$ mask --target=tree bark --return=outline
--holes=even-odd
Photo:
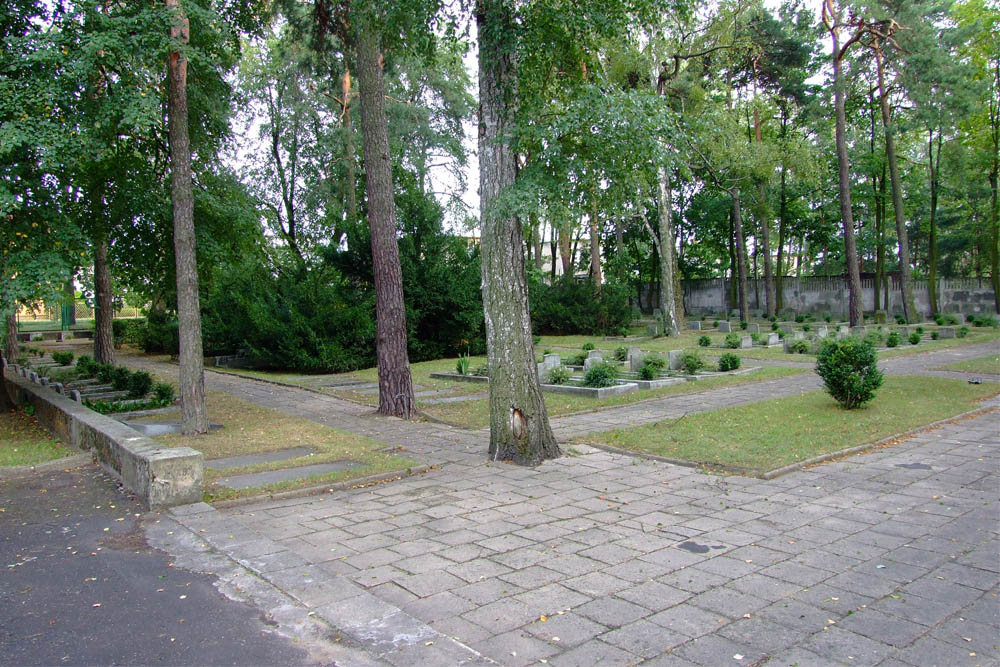
[[[595,292],[595,296],[599,297],[601,292],[601,285],[603,281],[600,248],[600,226],[596,201],[592,203],[589,218],[590,236],[591,268],[590,272],[594,287]]]
[[[567,277],[572,275],[571,237],[570,226],[567,218],[559,228],[559,250],[560,258],[563,270],[563,276]]]
[[[479,138],[482,245],[482,279],[490,384],[490,461],[509,460],[522,465],[535,465],[561,454],[550,427],[545,404],[542,398],[533,347],[526,278],[522,252],[521,225],[516,218],[499,216],[493,208],[500,192],[514,183],[517,169],[516,154],[508,143],[507,124],[516,95],[515,54],[509,35],[513,32],[514,20],[507,5],[501,0],[480,0],[476,7],[479,42]]]
[[[844,85],[841,72],[842,56],[839,40],[840,27],[836,25],[827,25],[832,38],[832,61],[834,77],[835,117],[835,135],[839,172],[839,195],[847,265],[849,297],[848,310],[850,326],[857,326],[863,321],[861,285],[850,191],[850,168],[846,140],[846,119]],[[823,10],[832,12],[832,0],[827,0]]]
[[[106,364],[115,364],[113,333],[113,306],[111,277],[107,259],[108,249],[106,240],[103,236],[94,240],[94,275],[95,297],[95,316],[94,359],[98,362]]]
[[[672,221],[672,191],[669,171],[661,165],[658,169],[658,234],[650,233],[659,257],[660,277],[661,286],[659,304],[663,319],[663,335],[679,335],[680,325],[676,304],[675,285],[676,260],[674,256],[674,233]]]
[[[991,194],[991,250],[990,254],[991,268],[991,279],[994,295],[995,312],[1000,315],[1000,197],[998,197],[998,180],[1000,180],[1000,56],[996,56],[993,61],[994,66],[992,92],[989,103],[990,134],[992,142],[991,159],[991,167],[988,177]]]
[[[351,77],[350,70],[345,67],[341,80],[343,103],[342,131],[344,139],[344,150],[346,163],[345,170],[345,177],[343,186],[347,229],[353,227],[357,220],[358,214],[356,187],[356,163],[352,120],[350,107],[351,85]],[[342,234],[338,233],[337,240],[339,244]]]
[[[939,129],[937,145],[937,161],[934,156],[934,143],[933,130],[929,130],[928,139],[928,156],[930,200],[929,223],[928,252],[928,285],[931,314],[939,313],[937,283],[937,272],[938,256],[936,231],[940,157],[942,137]]]
[[[379,413],[408,419],[413,415],[415,404],[407,350],[406,318],[396,231],[396,222],[385,103],[386,91],[379,48],[379,34],[369,26],[359,26],[355,34],[369,221],[376,296],[377,331],[376,348],[379,382]]]
[[[888,101],[888,93],[884,84],[884,71],[883,54],[876,42],[875,50],[881,113],[885,135],[885,147],[891,185],[898,246],[899,244],[900,283],[903,302],[903,314],[907,322],[916,322],[918,316],[913,299],[910,261],[910,251],[906,226],[901,183],[898,168],[895,144],[895,132],[891,124]]]
[[[774,275],[772,270],[770,244],[770,217],[766,200],[766,190],[765,185],[762,181],[758,186],[758,196],[757,209],[761,240],[761,251],[763,255],[766,311],[768,317],[774,316],[776,312]],[[762,126],[758,109],[755,106],[753,114],[754,120],[755,141],[758,145],[762,145]]]
[[[735,250],[737,263],[738,285],[738,307],[740,322],[748,321],[747,295],[748,289],[745,244],[741,215],[741,205],[739,192],[736,188],[729,192],[732,199],[732,217],[735,239]]]
[[[191,155],[188,127],[188,110],[186,90],[186,58],[182,51],[171,49],[168,58],[168,113],[174,234],[179,332],[180,396],[182,411],[182,431],[186,436],[208,432],[208,421],[205,400],[203,356],[194,224]],[[166,0],[166,5],[174,14],[170,35],[174,47],[184,48],[189,39],[189,25],[180,0]]]
[[[12,310],[5,318],[6,330],[5,339],[4,354],[7,361],[10,365],[16,363],[18,355],[17,324],[17,304],[12,302],[11,306]]]

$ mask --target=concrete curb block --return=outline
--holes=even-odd
[[[187,447],[168,448],[163,447],[113,418],[100,414],[46,387],[34,384],[5,371],[3,378],[5,389],[16,405],[31,404],[40,423],[62,441],[79,449],[90,450],[103,467],[121,480],[125,487],[136,494],[146,506],[152,508],[191,503],[201,499],[203,476],[203,453]]]
[[[432,469],[433,465],[414,466],[408,471],[399,471],[375,474],[350,480],[316,485],[293,490],[217,501],[211,503],[210,506],[217,509],[224,509],[258,503],[264,501],[273,501],[299,498],[367,486],[387,481],[404,478],[427,472]]]
[[[952,422],[973,418],[1000,410],[998,406],[987,406],[940,420],[872,442],[825,454],[767,471],[720,464],[709,464],[678,459],[620,448],[600,443],[582,441],[577,443],[610,453],[666,463],[683,467],[725,472],[731,474],[769,480],[828,461],[874,449],[897,440],[911,437],[924,431],[934,429]],[[573,443],[563,443],[571,447]]]
[[[91,463],[94,459],[90,454],[82,453],[33,465],[0,468],[0,481],[22,478],[38,473],[42,474],[50,472],[63,470],[69,468],[74,468]]]

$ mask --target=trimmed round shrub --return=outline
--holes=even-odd
[[[92,377],[96,372],[96,367],[97,365],[93,358],[88,355],[82,355],[77,359],[76,368],[78,375],[82,377]]]
[[[803,314],[796,314],[794,320],[797,323],[803,323],[805,320],[805,315]]]
[[[146,371],[140,370],[132,373],[128,383],[129,398],[143,398],[149,393],[153,386],[153,377]]]
[[[909,341],[912,345],[916,345],[920,343],[921,337],[919,333],[915,332],[909,335]]]
[[[549,370],[547,380],[549,384],[562,385],[569,381],[571,377],[571,370],[563,366],[558,366]]]
[[[918,334],[922,335],[924,332],[924,327],[922,326],[917,326],[915,330],[917,334]]]
[[[832,321],[832,316],[829,314],[825,314],[824,317],[824,321],[828,323],[831,323]]]
[[[941,337],[939,331],[936,330],[931,333],[932,340],[937,340]]]
[[[713,322],[713,326],[714,328],[718,328],[719,324],[719,320],[714,320]]]
[[[811,330],[811,326],[809,323],[805,323],[802,328],[804,332],[808,332]]]
[[[827,390],[845,409],[854,409],[873,399],[876,391],[883,383],[883,376],[877,365],[877,355],[874,347],[868,342],[849,337],[839,341],[829,340],[824,342],[817,356],[816,372],[823,380]]]
[[[939,326],[943,326],[945,322],[945,321],[944,317],[940,314],[935,314],[932,319]]]
[[[792,343],[789,347],[789,352],[796,354],[808,354],[810,347],[808,342],[804,340],[799,340]]]
[[[665,359],[654,354],[649,354],[644,358],[643,363],[639,370],[640,379],[648,381],[655,380],[666,367],[668,362]]]
[[[718,362],[718,370],[722,372],[726,372],[739,369],[741,365],[741,361],[740,357],[732,353],[725,353],[720,358]]]
[[[100,364],[96,364],[95,375],[99,382],[103,384],[110,384],[113,378],[114,366],[107,364]]]
[[[588,387],[599,388],[608,387],[616,384],[617,372],[617,368],[609,362],[600,362],[590,367],[584,376],[583,385]]]
[[[73,352],[65,351],[58,351],[52,353],[52,357],[55,362],[60,365],[65,366],[71,364],[75,356]]]
[[[968,326],[963,325],[957,330],[956,335],[959,338],[963,338],[969,335],[970,330]]]
[[[587,356],[587,353],[578,353],[573,356],[569,358],[566,364],[570,366],[583,366]]]
[[[898,346],[900,341],[900,337],[898,332],[894,331],[889,333],[886,339],[886,347],[893,348]]]
[[[772,331],[776,331],[775,332],[779,331],[780,327],[777,321],[772,321],[771,327]]]
[[[595,349],[595,344],[591,342],[587,342],[582,345],[581,349],[585,351],[589,351]]]
[[[900,315],[896,315],[895,319],[897,324],[899,325],[903,325],[907,324],[907,321],[904,316]]]
[[[125,391],[129,390],[132,373],[129,369],[123,366],[117,366],[112,368],[111,375],[111,383],[115,391]]]
[[[154,385],[152,390],[156,401],[162,404],[172,404],[175,397],[175,390],[171,384],[164,382],[159,382]]]
[[[744,321],[741,321],[740,323],[740,327],[742,330],[746,330],[748,327],[748,322]]]
[[[741,341],[740,340],[740,336],[734,332],[726,335],[724,343],[726,347],[734,349],[740,348]]]
[[[965,316],[965,321],[969,323],[973,323],[976,319],[976,315],[970,313]]]
[[[709,336],[705,335],[701,335],[698,340],[698,345],[701,347],[709,347],[711,344],[711,340]]]
[[[699,354],[695,352],[686,352],[681,359],[686,372],[692,375],[704,367],[705,363]]]

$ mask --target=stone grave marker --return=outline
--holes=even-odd
[[[584,362],[584,371],[588,370],[595,365],[603,362],[603,356],[600,350],[590,350]]]
[[[557,353],[551,353],[543,355],[543,364],[548,368],[552,368],[557,367],[561,365],[561,356]]]
[[[816,334],[818,338],[824,338],[828,337],[829,333],[829,328],[825,326],[821,326],[816,329]]]
[[[760,333],[760,325],[756,323],[749,323],[745,331],[749,334],[750,333]]]
[[[751,336],[741,336],[741,343],[740,347],[744,349],[748,348],[752,348],[753,344],[753,340]]]
[[[856,326],[851,329],[851,334],[863,338],[867,333],[867,328],[864,326]]]
[[[956,338],[955,329],[950,327],[943,327],[938,329],[939,339],[947,339]]]
[[[702,325],[701,321],[697,320],[692,320],[688,323],[691,330],[695,330],[697,331],[702,329]]]
[[[646,332],[648,336],[656,336],[658,333],[658,325],[654,323],[648,323],[646,326]]]
[[[643,355],[638,347],[629,347],[628,352],[629,370],[636,373],[642,367],[645,355]]]
[[[722,320],[724,321],[719,321],[718,330],[720,332],[727,333],[732,331],[732,328],[730,322],[726,320]]]
[[[767,345],[769,346],[774,345],[778,345],[781,341],[779,334],[775,332],[767,334]]]
[[[683,350],[671,350],[668,354],[668,366],[670,370],[681,370],[683,367]]]

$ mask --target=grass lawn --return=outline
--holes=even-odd
[[[930,377],[900,376],[888,377],[873,401],[861,409],[845,411],[824,390],[694,415],[650,425],[583,436],[579,441],[598,443],[702,464],[706,467],[725,466],[761,473],[813,457],[880,440],[975,408],[980,400],[1000,393],[1000,386],[993,384],[971,385],[964,381]]]
[[[77,452],[72,451],[42,428],[35,417],[26,415],[23,411],[0,411],[0,467],[33,465],[69,456]]]
[[[224,392],[210,391],[207,397],[209,418],[212,423],[222,424],[224,428],[196,437],[173,434],[153,438],[169,446],[190,446],[202,452],[207,460],[240,455],[268,452],[297,447],[309,447],[317,450],[315,454],[282,461],[228,469],[221,471],[205,469],[205,497],[207,501],[280,491],[319,484],[338,482],[378,473],[405,470],[416,465],[414,461],[386,450],[387,444],[286,414],[276,410],[245,401]],[[345,460],[365,464],[361,468],[238,491],[215,485],[214,481],[222,477]],[[180,420],[179,410],[175,413],[167,413],[145,418],[145,421]]]
[[[1000,374],[1000,355],[992,355],[958,362],[938,367],[938,370],[952,370],[973,373]]]

